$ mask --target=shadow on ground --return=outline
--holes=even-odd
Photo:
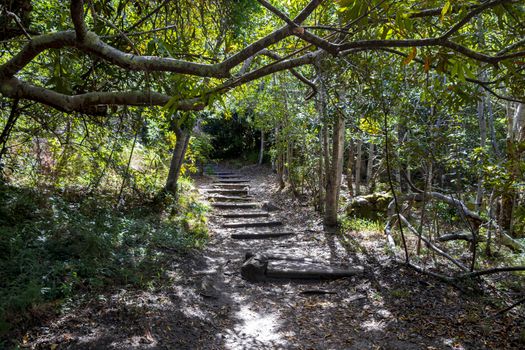
[[[163,288],[147,291],[120,291],[78,306],[60,318],[34,329],[28,334],[27,345],[34,348],[73,349],[361,349],[520,349],[518,340],[521,329],[517,319],[509,316],[496,319],[487,318],[497,307],[482,295],[466,295],[452,287],[392,264],[384,253],[382,237],[366,237],[367,233],[324,234],[318,214],[277,190],[275,179],[268,169],[250,168],[242,171],[252,180],[252,194],[260,201],[270,201],[281,209],[271,215],[286,221],[287,227],[299,232],[296,236],[271,240],[235,241],[228,236],[233,231],[222,228],[223,218],[215,216],[210,217],[211,243],[201,252],[197,252],[174,263],[166,273],[168,282]],[[365,266],[364,276],[328,281],[277,281],[250,283],[240,277],[240,268],[246,251],[260,251],[320,259],[336,264]],[[211,180],[203,177],[197,181],[201,187],[207,186]]]

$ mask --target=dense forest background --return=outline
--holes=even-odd
[[[387,253],[406,266],[450,284],[479,283],[479,277],[502,273],[510,277],[497,280],[496,285],[515,308],[523,304],[525,249],[525,4],[518,0],[399,1],[379,0],[300,1],[228,0],[199,1],[97,0],[0,0],[0,42],[0,334],[8,345],[21,341],[25,329],[73,301],[122,284],[144,289],[160,283],[169,257],[202,248],[208,240],[206,218],[209,207],[201,202],[192,183],[192,175],[209,172],[209,165],[228,160],[232,165],[265,164],[275,171],[281,189],[322,213],[325,227],[341,235],[353,230],[374,230],[382,234]]]

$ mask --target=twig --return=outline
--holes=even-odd
[[[491,316],[491,318],[494,318],[509,311],[514,308],[524,303],[525,303],[525,298],[523,298],[521,299],[509,306],[499,311]]]
[[[25,28],[22,24],[20,19],[15,13],[8,11],[6,11],[7,16],[12,17],[20,28],[26,37],[30,40],[32,40],[32,38],[29,34]]]

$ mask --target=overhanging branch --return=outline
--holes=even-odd
[[[150,91],[133,91],[111,92],[93,92],[71,96],[59,93],[42,87],[38,87],[15,78],[0,82],[0,91],[4,96],[14,98],[26,99],[42,103],[64,112],[72,112],[76,111],[91,114],[96,114],[101,113],[99,109],[109,105],[150,106],[163,106],[172,98],[167,95]],[[194,98],[192,99],[184,99],[177,101],[177,106],[179,110],[197,110],[202,109],[206,106],[201,99]]]

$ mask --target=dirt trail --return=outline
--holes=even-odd
[[[343,235],[324,233],[318,213],[278,191],[276,178],[267,168],[251,167],[234,171],[250,181],[249,194],[254,202],[270,202],[269,217],[239,218],[223,217],[224,210],[213,209],[209,222],[211,240],[204,250],[175,260],[168,274],[171,278],[171,284],[161,289],[146,291],[120,291],[103,300],[93,301],[58,319],[52,324],[33,330],[31,345],[37,348],[49,348],[56,343],[55,349],[289,349],[477,349],[520,348],[512,342],[520,328],[512,319],[483,320],[489,307],[479,298],[460,294],[458,290],[391,264],[384,252],[383,237],[354,232]],[[271,254],[311,258],[342,266],[362,265],[365,269],[363,275],[330,281],[314,281],[286,280],[252,283],[243,279],[240,272],[246,251],[263,251]],[[256,230],[291,230],[295,235],[272,239],[244,240],[231,239],[230,234],[244,229],[225,229],[222,224],[249,220],[256,221],[270,220],[283,222],[285,227],[261,228]],[[205,199],[207,190],[214,185],[212,177],[197,178],[198,186]],[[213,194],[233,196],[239,194],[222,192]]]

